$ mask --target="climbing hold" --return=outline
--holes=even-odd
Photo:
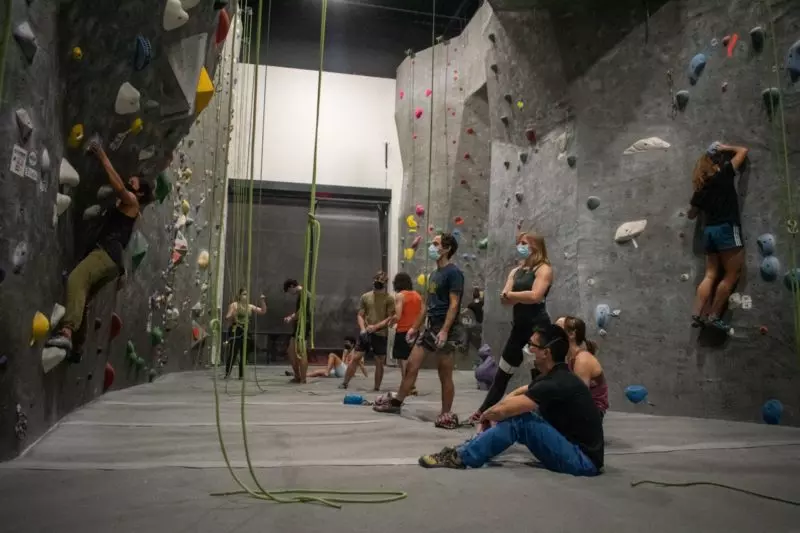
[[[685,90],[681,90],[676,93],[675,98],[675,102],[676,106],[680,111],[684,111],[689,101],[690,96],[689,91]]]
[[[96,197],[98,201],[102,201],[112,196],[113,196],[114,192],[113,188],[109,185],[103,185],[98,189]]]
[[[412,242],[410,246],[410,247],[413,251],[417,250],[422,241],[422,237],[421,235],[417,235]],[[412,256],[413,258],[413,253]],[[407,258],[410,259],[412,258]]]
[[[425,209],[423,205],[418,203],[415,207],[415,212],[417,216],[421,217],[425,215]]]
[[[13,35],[16,41],[26,58],[29,64],[32,63],[38,50],[38,45],[34,34],[30,25],[27,21],[18,25],[13,31]]]
[[[460,182],[460,184],[465,186],[468,185],[468,181],[465,179],[461,179]]]
[[[478,243],[477,247],[481,250],[486,250],[488,247],[489,242],[488,238],[482,238]]]
[[[680,275],[680,280],[686,282],[684,281],[688,281],[690,277],[688,273],[684,273]]]
[[[113,384],[115,376],[115,371],[113,367],[109,362],[105,366],[104,372],[103,393],[107,392]]]
[[[61,363],[66,357],[67,353],[65,349],[57,347],[45,347],[42,352],[41,360],[42,362],[43,372],[46,374]]]
[[[109,335],[111,341],[118,336],[122,330],[123,324],[121,319],[116,313],[112,313],[110,322]]]
[[[667,150],[671,145],[665,141],[657,137],[652,137],[650,138],[640,139],[633,144],[624,151],[623,154],[628,155],[654,150]]]
[[[137,71],[141,71],[149,65],[152,57],[152,49],[150,41],[142,35],[137,35],[135,43],[135,50],[133,62],[134,68]]]
[[[50,319],[50,325],[52,329],[58,326],[66,312],[65,307],[57,303],[55,303],[53,308]]]
[[[138,112],[140,108],[140,92],[132,85],[128,82],[124,82],[119,88],[115,104],[115,112],[121,115],[132,114]]]
[[[405,250],[404,248],[404,258],[409,261],[413,259],[415,254],[415,253],[414,249],[410,248],[406,248]]]
[[[62,194],[57,192],[56,205],[56,210],[57,216],[61,216],[69,207],[71,203],[71,198],[67,195]]]
[[[727,47],[730,42],[731,38],[731,36],[727,35],[725,36],[724,36],[722,40],[722,44]]]
[[[27,110],[20,108],[15,112],[18,129],[22,143],[27,143],[33,131],[33,122]]]
[[[164,342],[164,331],[157,327],[153,327],[150,332],[150,340],[152,346],[158,346]]]
[[[140,151],[138,157],[139,161],[143,161],[152,158],[155,154],[156,149],[154,145],[150,145]]]
[[[405,92],[401,90],[399,92],[399,99],[402,100],[403,100],[405,96]]]
[[[515,197],[518,202],[522,202],[523,200],[523,193],[519,192],[515,192]]]
[[[778,273],[781,267],[781,264],[777,257],[770,255],[761,260],[761,278],[765,281],[775,281],[778,277]]]
[[[527,162],[528,158],[528,154],[525,152],[520,152],[519,154],[519,158],[520,160],[523,164]]]
[[[503,123],[504,125],[508,126],[509,124],[509,120],[508,116],[504,115],[500,117],[500,119]]]
[[[83,59],[83,53],[82,49],[78,46],[76,46],[72,48],[71,53],[72,59],[76,61],[79,61]]]
[[[761,26],[757,26],[749,31],[751,39],[752,47],[755,52],[759,53],[763,51],[766,34],[765,30]]]
[[[527,129],[525,133],[527,140],[531,143],[535,143],[536,141],[536,133],[534,129]]]
[[[84,221],[90,220],[97,217],[101,214],[102,210],[102,206],[96,204],[87,208],[83,213],[82,217]]]
[[[226,10],[220,10],[218,17],[217,29],[215,33],[215,43],[218,45],[222,43],[226,40],[229,31],[230,25],[230,16]]]
[[[155,197],[161,205],[169,195],[172,189],[172,185],[167,176],[166,172],[160,172],[156,178]]]
[[[419,119],[423,116],[423,109],[418,107],[415,111],[415,116],[418,120]]]
[[[721,86],[722,93],[723,92],[727,92],[728,84],[727,82],[723,82]]]
[[[759,249],[760,253],[764,256],[769,256],[774,254],[775,246],[775,237],[771,234],[767,233],[759,236],[757,242]]]
[[[762,418],[764,422],[770,425],[776,425],[780,424],[781,419],[783,412],[783,405],[778,399],[769,399],[762,407]]]
[[[772,118],[780,103],[781,95],[779,88],[772,87],[762,91],[762,99],[765,107],[770,118]]]
[[[787,272],[784,277],[784,284],[787,289],[796,292],[800,289],[800,268],[796,268]]]
[[[82,124],[75,124],[71,129],[68,139],[68,145],[73,148],[79,148],[84,139],[84,129]]]
[[[576,156],[572,155],[571,155],[567,157],[567,161],[568,165],[570,168],[574,168],[576,165],[577,160]]]
[[[464,157],[465,160],[469,160],[471,157],[469,153],[465,153],[463,157]]]
[[[615,241],[621,244],[629,241],[633,241],[635,247],[638,247],[636,243],[635,238],[642,234],[647,225],[647,220],[640,220],[634,221],[627,222],[619,226],[615,235]]]
[[[51,161],[50,157],[49,152],[46,147],[42,149],[40,160],[40,167],[43,174],[48,173],[51,169]]]
[[[625,394],[628,400],[635,404],[639,404],[647,398],[648,393],[647,389],[643,386],[637,385],[632,385],[625,388]]]
[[[427,276],[426,278],[425,274],[419,274],[419,276],[417,278],[417,282],[419,285],[424,287],[425,286],[427,281]]]
[[[408,215],[406,219],[406,223],[410,233],[416,233],[418,225],[415,219],[414,220],[414,215]]]
[[[794,83],[800,80],[800,39],[790,47],[790,48],[787,54],[786,63],[786,68],[790,76],[791,81]]]
[[[188,214],[190,210],[190,206],[189,202],[185,199],[181,201],[181,209],[184,215],[188,215]]]
[[[464,221],[464,219],[460,216],[455,216],[454,219],[454,224],[459,225],[463,225]]]
[[[692,85],[696,84],[700,76],[705,68],[707,60],[705,54],[699,53],[693,57],[690,63],[689,75],[690,81]]]
[[[432,94],[432,90],[430,89],[426,89],[425,94],[426,97],[430,97]]]
[[[768,333],[768,328],[765,326],[760,326],[759,331],[761,335],[767,335]]]
[[[598,197],[594,196],[590,196],[587,200],[587,205],[588,209],[593,210],[600,206],[600,200]]]
[[[23,266],[27,263],[29,256],[27,243],[23,241],[17,244],[12,255],[12,263],[14,266],[13,272],[18,275],[21,271]]]
[[[412,139],[416,140],[418,137],[419,136],[415,133],[412,134]]]
[[[510,162],[508,161],[504,161],[504,165],[506,169],[509,169],[510,167]]]
[[[516,102],[517,109],[522,110],[524,107],[524,103],[521,99]]]
[[[144,237],[139,231],[136,231],[131,240],[132,256],[131,254],[132,267],[134,270],[139,267],[144,259],[149,248],[149,244]]]
[[[490,66],[490,69],[496,74],[498,71],[498,66],[496,63],[492,63]]]
[[[163,24],[164,30],[169,31],[179,28],[188,22],[189,16],[181,4],[180,0],[166,0],[166,4],[163,17]]]
[[[493,43],[497,42],[496,41],[496,35],[493,33],[489,33],[487,37]]]
[[[206,250],[202,250],[198,256],[197,263],[198,267],[202,270],[206,270],[209,266],[210,256],[209,252]]]
[[[605,329],[608,323],[608,320],[611,315],[610,307],[606,304],[598,304],[595,310],[595,318],[597,327],[600,328]]]
[[[134,342],[129,340],[126,346],[126,357],[130,363],[135,363],[138,357],[136,353]]]
[[[50,330],[50,323],[47,318],[43,313],[37,311],[33,317],[32,322],[30,342],[30,346],[32,346],[37,342],[45,338]]]
[[[195,99],[195,115],[199,114],[209,105],[214,93],[214,85],[205,67],[203,67],[200,72],[200,76],[198,80],[197,89]]]
[[[99,330],[102,326],[102,320],[99,318],[95,318],[94,323],[94,329],[95,331]]]
[[[472,127],[468,127],[470,128],[467,128],[466,133],[470,135],[474,134],[474,129]]]
[[[140,118],[136,118],[132,123],[132,124],[129,131],[135,135],[136,135],[142,131],[144,126],[143,120]]]
[[[511,94],[507,93],[504,95],[504,99],[510,104],[513,103],[513,98]]]

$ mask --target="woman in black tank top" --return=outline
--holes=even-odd
[[[477,420],[483,412],[493,406],[502,399],[512,375],[523,362],[523,349],[529,341],[535,330],[550,324],[550,318],[547,312],[545,301],[553,279],[553,271],[548,258],[545,242],[541,236],[531,233],[521,233],[517,239],[517,254],[521,261],[519,265],[510,272],[501,295],[503,305],[513,305],[513,320],[512,329],[505,346],[491,387],[481,407],[470,417],[471,422]],[[532,378],[536,375],[532,372]]]

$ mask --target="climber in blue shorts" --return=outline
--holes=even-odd
[[[693,220],[701,213],[704,218],[704,234],[706,261],[705,277],[698,286],[692,312],[692,327],[702,327],[707,323],[723,331],[729,331],[731,326],[722,320],[721,314],[738,280],[745,258],[742,236],[738,196],[734,182],[736,173],[746,161],[748,149],[743,147],[729,146],[714,142],[699,159],[693,173],[693,193],[688,217]],[[724,273],[720,280],[721,269]],[[710,309],[708,304],[711,298]]]

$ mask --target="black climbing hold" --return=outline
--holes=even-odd
[[[4,368],[7,366],[8,362],[8,357],[4,355],[2,356],[0,356],[0,368]]]
[[[91,381],[93,379],[93,375],[90,371],[90,373],[88,373],[87,377],[87,381]]]
[[[573,168],[576,166],[577,159],[576,156],[572,155],[571,155],[567,157],[567,162],[570,167]]]
[[[526,163],[528,159],[528,154],[525,152],[520,152],[519,154],[519,158],[522,163]]]
[[[508,169],[510,168],[510,163],[509,161],[505,161],[504,164],[505,168]]]
[[[138,35],[136,39],[134,61],[134,66],[135,70],[140,71],[147,67],[151,61],[152,51],[150,41],[142,35]]]
[[[760,253],[764,256],[769,256],[774,254],[775,248],[775,237],[771,234],[767,233],[762,235],[758,237],[757,242],[759,249]]]
[[[511,94],[505,94],[504,97],[504,99],[510,103],[513,103],[513,98]]]
[[[523,193],[519,192],[517,192],[516,194],[515,192],[515,197],[518,202],[522,202],[523,200]]]
[[[501,121],[505,124],[504,125],[508,126],[509,122],[509,118],[506,116],[504,115],[500,117]]]
[[[676,93],[675,98],[675,103],[677,107],[680,111],[684,111],[689,101],[689,92],[685,90],[681,90]]]
[[[496,35],[493,33],[489,33],[488,35],[488,39],[493,43],[497,42],[496,41]]]
[[[215,0],[214,4],[214,8],[215,10],[219,10],[224,8],[227,7],[228,3],[229,3],[228,0]]]
[[[94,323],[94,328],[95,330],[99,330],[102,326],[102,320],[99,318],[95,318]]]
[[[779,88],[772,87],[762,91],[762,99],[768,115],[771,119],[777,110],[780,103],[780,98],[781,96]]]
[[[593,210],[600,206],[600,200],[598,197],[594,196],[590,196],[587,200],[587,206],[589,210]]]
[[[786,68],[790,76],[791,81],[794,83],[800,80],[800,39],[791,46],[787,55],[786,64]]]
[[[495,63],[494,63],[490,65],[490,69],[495,73],[499,72],[498,71],[498,65]]]
[[[38,51],[38,46],[35,35],[29,23],[26,21],[17,26],[13,31],[13,35],[29,64],[33,63],[35,57]]]
[[[0,284],[2,284],[5,279],[6,275],[6,273],[4,269],[0,268]]]
[[[784,284],[787,289],[796,292],[800,289],[800,268],[796,268],[787,272],[784,277]]]
[[[765,281],[776,281],[780,268],[779,260],[774,256],[767,256],[762,261],[760,268],[761,277]],[[788,285],[787,288],[791,288]]]
[[[755,52],[759,53],[763,50],[766,34],[765,30],[760,26],[755,26],[750,32],[751,41],[753,49]]]

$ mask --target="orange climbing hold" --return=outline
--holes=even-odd
[[[454,218],[454,223],[457,225],[463,225],[464,221],[464,220],[462,217],[458,216],[455,217]]]
[[[218,24],[215,36],[215,40],[216,44],[220,44],[225,41],[230,27],[230,18],[226,10],[222,9],[219,13],[218,18]]]
[[[118,336],[121,332],[123,324],[121,319],[116,313],[112,313],[110,324],[109,335],[112,340]]]

